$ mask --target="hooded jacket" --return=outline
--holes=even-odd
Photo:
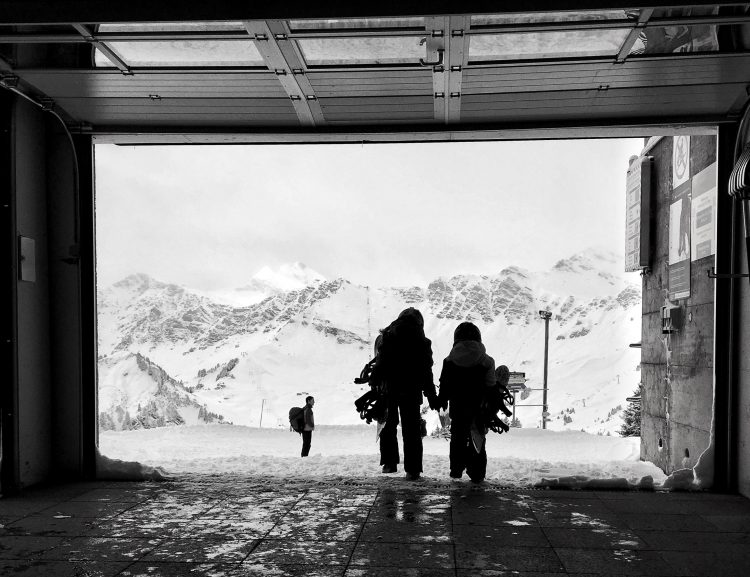
[[[388,396],[408,400],[421,405],[423,398],[423,394],[429,397],[435,395],[432,368],[433,363],[431,341],[425,337],[422,327],[413,317],[403,314],[382,332],[382,340],[378,355],[378,361],[373,370],[371,384],[378,382],[383,383]]]
[[[444,360],[440,378],[440,386],[439,403],[443,405],[450,401],[450,415],[452,419],[471,418],[478,414],[486,389],[495,385],[496,381],[494,359],[486,354],[486,350],[483,344],[477,341],[460,341],[455,343],[448,357]]]

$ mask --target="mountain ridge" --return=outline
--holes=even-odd
[[[358,391],[350,382],[370,355],[377,331],[387,325],[402,309],[412,305],[424,312],[426,333],[432,340],[437,374],[441,358],[449,351],[453,327],[464,320],[477,322],[498,364],[508,364],[512,370],[526,370],[533,383],[541,372],[538,347],[541,325],[537,312],[542,308],[551,310],[550,341],[569,358],[562,363],[568,369],[565,382],[576,388],[575,378],[609,384],[608,369],[631,373],[631,381],[622,384],[623,391],[607,393],[609,406],[600,408],[605,416],[633,391],[637,360],[626,346],[640,337],[640,290],[637,285],[611,273],[614,257],[580,254],[557,262],[550,271],[532,272],[516,266],[505,267],[498,273],[486,275],[455,275],[437,278],[424,287],[371,288],[353,284],[346,279],[318,280],[298,290],[273,292],[254,304],[237,307],[219,303],[204,295],[138,273],[99,291],[100,319],[100,358],[137,352],[151,356],[176,379],[182,380],[210,410],[240,424],[259,422],[258,406],[273,414],[263,424],[284,423],[284,404],[311,389],[325,392],[330,404],[320,406],[321,415],[332,422],[358,422],[350,404]],[[233,371],[210,384],[196,378],[198,372],[234,359],[238,359]],[[583,391],[564,395],[567,409],[590,394]],[[592,427],[593,417],[582,423],[579,410],[575,419],[565,427]],[[588,369],[585,357],[603,358],[609,355],[612,360]],[[624,334],[611,338],[611,325],[620,325]],[[605,345],[608,337],[613,342],[610,353]]]

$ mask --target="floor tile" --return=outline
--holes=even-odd
[[[134,503],[103,502],[101,501],[91,502],[81,501],[65,501],[51,506],[33,514],[42,517],[53,518],[66,517],[98,518],[102,519],[118,515],[133,507]]]
[[[230,577],[342,577],[345,569],[345,565],[332,565],[324,566],[295,564],[249,563],[245,562],[233,570]]]
[[[652,551],[640,551],[624,549],[618,550],[608,550],[561,548],[555,550],[562,562],[566,571],[571,574],[593,572],[605,575],[652,576],[676,576],[682,574],[663,560],[659,553]]]
[[[361,541],[370,542],[395,543],[450,543],[452,539],[450,524],[446,523],[423,524],[392,520],[377,522],[369,522],[365,524],[360,539]]]
[[[325,542],[319,541],[263,540],[251,554],[245,559],[245,563],[253,565],[268,563],[282,565],[296,564],[305,565],[344,565],[348,562],[355,544],[354,542],[339,541]]]
[[[64,515],[47,516],[33,515],[5,525],[0,531],[0,535],[25,535],[58,536],[72,537],[85,535],[102,520],[93,517],[81,518]]]
[[[168,562],[137,562],[127,567],[118,577],[232,577],[236,574],[237,564],[203,563],[197,563],[177,562],[172,561]]]
[[[107,563],[84,561],[69,562],[55,561],[0,561],[0,575],[18,577],[113,577],[120,574],[130,564],[127,562],[113,562]]]
[[[223,538],[216,536],[212,539],[194,539],[190,538],[176,539],[171,538],[164,541],[152,550],[143,558],[143,562],[170,561],[177,561],[191,563],[204,563],[208,562],[221,563],[241,563],[258,544],[258,540],[239,540]]]
[[[506,547],[489,544],[455,544],[456,565],[459,569],[548,572],[561,572],[563,568],[554,550],[550,547],[543,548],[537,547]]]
[[[680,552],[662,552],[661,556],[678,574],[693,577],[747,577],[750,573],[750,551],[729,553],[703,552]]]
[[[460,525],[453,525],[453,538],[456,543],[500,544],[504,547],[546,547],[551,546],[541,527],[529,526],[520,526],[516,527],[506,526]]]
[[[444,568],[454,566],[454,560],[453,545],[445,543],[381,543],[359,542],[356,547],[349,566],[416,568]]]
[[[666,515],[658,515],[650,513],[644,513],[628,514],[622,513],[617,516],[630,528],[636,530],[699,531],[704,531],[719,530],[715,525],[705,518],[695,515],[676,515],[672,514]]]
[[[723,531],[737,531],[750,532],[750,515],[707,515],[703,514],[699,518],[708,522],[711,526]]]
[[[159,544],[159,540],[153,539],[96,537],[77,537],[67,539],[56,547],[44,553],[41,559],[63,561],[77,561],[81,560],[98,561],[136,561],[152,550]]]
[[[612,529],[590,528],[546,527],[542,529],[552,547],[559,548],[613,549],[642,549],[649,548],[646,542],[634,532],[628,530]]]
[[[718,553],[735,551],[736,552],[746,551],[750,552],[750,534],[745,533],[663,531],[639,531],[638,535],[647,543],[650,549],[665,551],[684,551],[688,552],[711,551]]]
[[[345,572],[344,577],[455,577],[455,572],[454,568],[448,569],[424,568],[404,567],[400,568],[392,567],[366,567],[350,566]]]
[[[41,536],[25,536],[3,535],[0,539],[0,559],[27,559],[29,560],[38,559],[47,552],[62,544],[64,540],[64,537]]]

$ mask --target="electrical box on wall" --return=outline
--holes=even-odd
[[[36,282],[35,244],[35,240],[28,237],[18,236],[19,280],[29,282]]]
[[[683,327],[683,309],[680,307],[662,306],[661,310],[662,312],[661,318],[662,320],[662,334],[668,334],[676,332]]]

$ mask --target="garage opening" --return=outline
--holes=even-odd
[[[642,451],[640,432],[641,383],[642,277],[626,269],[627,237],[626,175],[632,158],[644,154],[644,139],[333,145],[136,147],[101,145],[95,147],[98,303],[99,449],[104,458],[137,462],[173,473],[228,473],[312,477],[379,476],[376,425],[363,423],[353,403],[368,387],[352,383],[372,355],[375,338],[407,306],[421,310],[432,345],[436,386],[457,325],[468,320],[479,326],[488,354],[511,371],[515,403],[508,433],[487,435],[488,481],[519,486],[564,480],[580,487],[594,481],[643,486],[663,482],[670,468]],[[448,418],[424,405],[424,477],[448,481]],[[310,395],[315,397],[315,427],[309,459],[300,459],[300,437],[290,431],[288,413]],[[688,466],[705,446],[679,447]]]

